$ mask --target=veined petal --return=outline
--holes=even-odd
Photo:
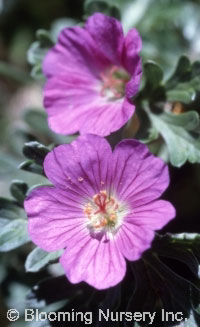
[[[129,260],[136,260],[141,257],[143,252],[151,247],[151,243],[154,237],[155,231],[160,229],[164,226],[170,221],[174,218],[176,213],[174,207],[168,201],[158,200],[141,206],[136,208],[130,212],[125,218],[122,227],[117,236],[117,241],[124,256]]]
[[[76,283],[84,281],[98,289],[103,289],[114,286],[122,280],[125,274],[126,270],[126,263],[124,258],[118,248],[117,244],[114,242],[99,242],[98,240],[85,238],[79,239],[79,247],[73,240],[61,258],[60,261],[65,270],[66,274],[68,278],[72,283]]]
[[[110,179],[109,175],[111,158],[112,152],[110,146],[107,141],[102,138],[95,135],[89,135],[89,134],[80,137],[71,144],[58,146],[46,156],[44,163],[44,169],[47,176],[52,183],[58,187],[72,190],[72,192],[76,192],[86,200],[89,197],[91,197],[109,185],[110,185]]]
[[[73,74],[73,76],[65,76],[61,75],[50,79],[46,84],[45,89],[45,95],[44,105],[48,113],[49,118],[48,119],[50,127],[56,132],[63,133],[67,130],[69,134],[72,134],[79,131],[81,134],[92,133],[102,136],[107,135],[117,130],[128,121],[134,112],[135,107],[126,99],[122,99],[111,101],[100,95],[100,83],[98,80],[90,79],[88,75],[81,75]]]
[[[43,72],[47,77],[51,77],[61,73],[65,72],[66,74],[72,72],[72,66],[74,72],[90,74],[92,78],[92,76],[99,76],[99,72],[107,67],[109,63],[107,59],[100,54],[93,39],[86,29],[79,27],[65,28],[60,34],[58,42],[53,48],[49,50],[43,61]]]
[[[139,58],[139,55],[138,55],[141,50],[142,46],[142,41],[138,32],[136,29],[131,29],[127,34],[124,40],[122,58],[122,63],[124,67],[131,75],[138,71],[138,65],[142,66],[141,65]]]
[[[88,231],[86,227],[86,218],[83,212],[83,198],[77,193],[73,193],[73,191],[64,190],[48,186],[35,189],[26,199],[24,204],[29,220],[28,228],[29,234],[36,245],[47,251],[52,251],[64,248],[67,246],[69,239],[78,235],[89,235]]]
[[[117,236],[117,241],[119,245],[121,251],[126,259],[133,261],[137,260],[142,257],[143,252],[151,247],[151,243],[154,237],[154,231],[143,226],[137,226],[136,224],[132,223],[128,223],[125,221],[120,231]]]
[[[144,251],[150,248],[155,232],[175,217],[175,210],[169,202],[157,199],[169,184],[168,168],[162,160],[153,156],[145,145],[133,140],[124,140],[117,145],[113,153],[108,142],[103,137],[89,134],[78,137],[72,144],[60,145],[47,155],[44,162],[44,169],[48,178],[56,186],[47,186],[38,188],[32,191],[25,201],[25,208],[29,220],[28,229],[32,240],[39,246],[45,250],[50,251],[66,249],[60,261],[64,268],[67,276],[72,283],[84,281],[98,289],[103,289],[114,286],[122,280],[125,274],[126,268],[125,258],[132,261],[137,260],[141,257]]]
[[[139,58],[139,60],[136,69],[134,76],[133,74],[131,79],[126,85],[126,95],[128,99],[132,99],[138,91],[142,74],[141,66],[141,62]]]
[[[176,213],[175,209],[174,208],[171,204],[170,202],[162,200],[157,200],[134,208],[133,214],[126,218],[126,222],[139,225],[149,229],[150,228],[154,230],[159,230],[175,217]]]
[[[91,110],[89,113],[90,117],[82,126],[80,131],[83,135],[88,131],[91,133],[96,133],[101,136],[105,136],[119,129],[130,119],[133,114],[135,110],[135,106],[126,99],[110,102],[105,102],[103,103],[99,102],[99,106],[95,110],[91,108]]]
[[[99,13],[95,13],[94,15],[89,18],[86,24],[86,28],[95,41],[96,45],[98,49],[112,64],[117,65],[121,65],[121,55],[123,47],[123,41],[124,37],[122,27],[119,21],[112,17],[109,17],[103,14]]]
[[[113,156],[113,188],[120,198],[124,200],[129,201],[134,208],[138,206],[152,201],[160,196],[168,186],[169,182],[169,178],[168,169],[165,163],[160,159],[151,154],[148,149],[147,146],[135,140],[124,140],[117,145],[114,151]]]
[[[126,37],[124,37],[122,27],[120,22],[114,18],[98,13],[97,13],[89,17],[85,27],[79,27],[67,28],[62,31],[59,37],[58,43],[48,52],[43,61],[43,71],[47,78],[47,82],[44,91],[44,105],[48,114],[48,120],[50,128],[57,133],[66,134],[72,134],[78,132],[81,134],[92,133],[102,136],[106,136],[122,127],[128,120],[134,112],[134,105],[131,104],[132,98],[138,90],[141,76],[141,62],[138,55],[141,45],[141,41],[136,30],[131,30]]]

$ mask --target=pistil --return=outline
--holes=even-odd
[[[114,197],[107,194],[107,191],[103,190],[93,196],[92,201],[87,203],[84,209],[85,214],[89,220],[89,225],[92,229],[96,231],[100,231],[103,229],[110,229],[114,228],[119,224],[122,210]]]
[[[125,90],[125,85],[129,80],[129,75],[123,70],[116,66],[112,66],[110,69],[104,72],[100,75],[102,81],[101,96],[106,96],[109,98],[113,99],[118,99],[122,97],[123,97]]]

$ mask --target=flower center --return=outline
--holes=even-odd
[[[130,77],[128,73],[124,70],[116,66],[112,66],[111,68],[102,73],[101,74],[102,85],[101,90],[101,96],[105,96],[110,99],[118,99],[124,96],[125,92],[125,86],[128,81],[129,81]]]
[[[84,212],[89,220],[88,224],[91,229],[96,232],[101,231],[116,231],[116,230],[120,225],[125,212],[125,207],[124,207],[116,201],[116,200],[113,196],[109,196],[105,190],[104,190],[99,193],[94,195],[91,202],[90,202],[85,205]]]

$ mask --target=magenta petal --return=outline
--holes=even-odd
[[[66,131],[71,134],[80,131],[81,134],[92,133],[102,136],[107,135],[117,130],[128,121],[134,112],[135,107],[127,100],[120,99],[116,101],[107,101],[97,92],[98,88],[98,82],[86,75],[78,75],[74,73],[73,76],[65,77],[63,75],[52,78],[46,83],[45,90],[46,98],[45,96],[44,104],[48,113],[49,118],[48,119],[50,127],[56,132],[62,133]],[[68,92],[64,92],[67,88]]]
[[[55,132],[65,134],[67,130],[69,135],[77,132],[83,128],[84,124],[90,117],[90,111],[95,112],[96,107],[98,107],[98,104],[97,100],[99,96],[97,92],[97,81],[93,78],[86,74],[77,74],[73,71],[72,75],[59,75],[48,80],[45,86],[45,94],[44,105],[48,113],[48,119],[49,125]]]
[[[138,90],[141,76],[141,62],[138,55],[141,45],[141,41],[136,30],[131,30],[126,37],[124,37],[121,24],[117,19],[96,12],[93,16],[89,17],[85,27],[79,27],[67,28],[62,31],[60,35],[57,43],[46,55],[43,62],[43,71],[47,79],[44,91],[44,105],[48,114],[48,122],[51,129],[57,133],[64,134],[73,134],[78,132],[81,134],[92,133],[102,136],[106,136],[122,127],[130,118],[134,112],[134,105],[131,105],[132,99]],[[125,70],[131,75],[126,78],[124,70]]]
[[[112,64],[117,65],[121,65],[121,55],[123,44],[123,39],[124,39],[122,27],[119,21],[112,17],[109,17],[100,13],[96,13],[87,20],[86,28],[95,41],[98,49],[107,59],[109,59]]]
[[[99,71],[106,68],[108,64],[107,60],[103,56],[99,56],[95,43],[88,31],[83,28],[77,27],[67,28],[62,31],[59,37],[58,43],[48,52],[44,59],[43,64],[43,71],[46,76],[50,77],[58,74],[65,73],[81,72],[89,74],[92,76],[99,76]]]
[[[89,119],[85,121],[80,130],[82,134],[88,133],[86,132],[94,133],[101,136],[105,136],[119,129],[130,119],[133,114],[135,110],[135,106],[126,99],[108,103],[109,102],[102,104],[99,100],[99,105],[96,109],[92,107],[89,113]]]
[[[142,46],[142,41],[138,32],[136,29],[131,29],[127,34],[127,35],[124,40],[123,51],[122,58],[122,62],[124,67],[131,75],[135,73],[137,71],[139,71],[138,66],[138,65],[141,66],[139,55],[138,55],[141,50]]]
[[[104,188],[110,185],[109,176],[110,164],[111,160],[110,159],[112,154],[110,146],[107,141],[102,138],[95,135],[89,135],[89,134],[80,137],[68,145],[61,145],[56,148],[47,155],[44,162],[44,167],[45,173],[51,182],[58,187],[71,190],[75,193],[77,193],[85,199],[99,192],[103,185]]]
[[[122,252],[125,257],[129,260],[135,260],[139,259],[144,251],[151,247],[151,243],[154,237],[154,231],[161,229],[165,225],[174,218],[176,213],[174,207],[169,202],[161,200],[157,200],[144,205],[139,206],[134,208],[125,218],[124,223],[119,233],[118,238],[119,245]]]
[[[67,246],[68,242],[74,235],[78,235],[81,233],[88,234],[88,230],[86,228],[86,219],[83,213],[82,204],[83,200],[78,193],[70,192],[66,190],[64,191],[54,187],[47,186],[34,189],[26,199],[24,204],[29,220],[28,228],[29,234],[36,245],[47,251],[52,251],[64,248]]]
[[[169,182],[168,169],[164,162],[150,153],[145,145],[133,140],[124,140],[117,145],[113,153],[109,144],[103,137],[89,134],[78,137],[73,143],[58,146],[47,155],[44,162],[44,169],[48,178],[56,186],[44,186],[33,190],[26,199],[25,206],[29,221],[28,226],[29,233],[33,242],[46,251],[66,249],[60,260],[70,281],[74,283],[84,281],[98,289],[103,289],[114,286],[122,280],[126,271],[125,258],[132,261],[140,259],[144,251],[150,248],[156,231],[168,223],[175,215],[175,210],[169,202],[157,199],[167,187]]]
[[[126,270],[126,264],[124,258],[119,250],[118,245],[114,242],[100,242],[95,239],[89,239],[86,237],[80,238],[78,245],[72,241],[71,243],[62,256],[60,261],[65,270],[67,276],[71,283],[76,283],[84,281],[98,289],[103,289],[114,286],[122,280],[125,274]]]
[[[131,217],[126,219],[126,221],[131,223],[134,224],[139,224],[139,225],[149,229],[150,228],[154,230],[159,230],[175,217],[176,213],[175,209],[174,208],[171,204],[170,202],[162,200],[157,200],[141,206],[135,207],[133,214]]]
[[[132,77],[130,81],[126,84],[126,95],[128,99],[132,99],[134,95],[138,92],[139,87],[142,74],[140,63],[139,61],[137,68],[137,71],[135,73]]]
[[[120,249],[123,254],[128,260],[133,261],[137,260],[142,257],[143,252],[151,247],[151,243],[154,237],[154,231],[143,226],[138,225],[133,222],[129,223],[130,222],[125,221],[120,231],[117,239]]]
[[[113,183],[113,187],[117,192],[120,198],[130,202],[133,208],[140,205],[147,203],[159,197],[167,187],[169,183],[169,179],[168,168],[163,161],[150,153],[147,146],[135,140],[124,140],[117,145],[113,154],[113,174],[115,177]]]
[[[141,60],[139,56],[139,52],[140,52],[142,46],[142,42],[139,34],[137,30],[135,29],[131,29],[128,33],[124,41],[124,45],[122,59],[122,64],[125,68],[131,75],[131,80],[127,83],[126,88],[126,96],[130,99],[136,94],[139,88],[142,72],[142,67]]]

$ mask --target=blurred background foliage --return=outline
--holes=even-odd
[[[71,141],[71,137],[62,137],[51,132],[48,127],[44,110],[42,106],[42,79],[35,80],[34,77],[40,73],[39,68],[40,59],[45,49],[45,45],[42,50],[38,45],[42,34],[36,35],[37,29],[50,31],[50,37],[54,43],[59,32],[63,27],[81,23],[92,13],[100,8],[104,12],[121,18],[125,33],[133,26],[139,30],[143,40],[142,59],[155,61],[164,70],[164,80],[171,76],[180,57],[184,54],[193,62],[199,60],[200,50],[200,0],[109,0],[105,1],[59,0],[38,1],[26,0],[0,0],[0,158],[0,197],[16,198],[16,184],[19,191],[19,181],[10,187],[12,179],[25,181],[30,186],[48,182],[41,174],[30,173],[33,162],[26,162],[18,169],[19,165],[25,160],[24,153],[31,161],[30,149],[25,149],[23,154],[24,143],[32,141],[42,143],[50,149],[51,145]],[[172,202],[177,210],[177,219],[167,226],[163,232],[171,232],[178,233],[185,232],[200,233],[199,221],[200,207],[199,195],[200,189],[200,165],[188,163],[180,168],[170,166],[171,184],[164,197]],[[2,285],[2,297],[0,294],[0,326],[9,326],[6,317],[1,323],[2,313],[6,313],[6,308],[15,307],[17,301],[19,310],[23,311],[25,307],[25,296],[29,288],[43,278],[49,276],[57,276],[62,273],[56,264],[49,268],[33,274],[25,274],[24,263],[26,257],[33,247],[29,243],[24,246],[7,253],[0,254],[0,281]],[[0,202],[0,212],[1,218],[10,219],[10,204],[7,203],[8,210],[5,212],[2,202]],[[21,199],[17,190],[18,200],[23,202],[23,192],[27,187],[20,184]],[[199,112],[200,108],[198,100],[189,109]],[[16,216],[22,220],[24,213],[20,208],[17,209]],[[23,319],[12,325],[23,327]],[[165,155],[165,148],[162,148],[163,158]],[[37,165],[35,169],[40,169]]]

